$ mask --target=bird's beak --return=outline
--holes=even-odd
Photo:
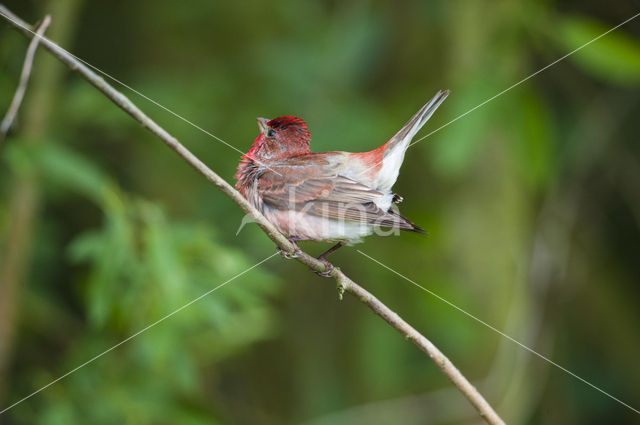
[[[269,120],[265,118],[260,117],[258,118],[257,119],[258,126],[259,128],[261,133],[266,134],[268,127],[267,123],[268,123]]]

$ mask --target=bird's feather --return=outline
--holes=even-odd
[[[303,178],[298,177],[295,182],[288,182],[280,176],[271,172],[265,172],[260,180],[259,187],[263,202],[269,207],[281,210],[294,210],[329,219],[351,221],[375,226],[390,227],[420,232],[424,231],[390,208],[381,208],[380,204],[384,202],[385,194],[349,178],[337,175]]]
[[[374,187],[384,190],[390,190],[397,179],[404,157],[406,151],[413,138],[429,119],[450,93],[446,90],[440,91],[415,114],[388,142],[381,146],[382,156],[382,164],[376,177]]]

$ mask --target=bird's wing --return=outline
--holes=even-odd
[[[259,188],[264,203],[270,207],[282,210],[294,210],[321,217],[337,220],[342,220],[386,227],[396,227],[401,229],[419,231],[423,230],[416,226],[393,209],[386,211],[377,206],[376,202],[385,196],[382,192],[373,189],[356,181],[343,176],[314,176],[310,177],[300,176],[296,178],[284,178],[273,173],[269,173],[260,177]]]

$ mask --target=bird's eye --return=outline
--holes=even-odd
[[[269,137],[274,137],[276,134],[275,130],[271,129],[269,129],[267,135]]]

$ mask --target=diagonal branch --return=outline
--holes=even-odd
[[[33,36],[26,53],[20,77],[18,86],[10,105],[0,125],[0,146],[1,146],[16,118],[20,107],[22,103],[30,77],[36,50],[41,39],[51,22],[51,17],[47,14],[41,23],[36,26],[36,35]]]
[[[297,261],[318,272],[324,272],[337,281],[340,292],[348,292],[361,301],[431,358],[434,362],[472,404],[488,424],[504,424],[502,420],[483,397],[442,352],[426,338],[373,295],[353,281],[338,268],[332,268],[305,252],[297,252],[293,244],[283,235],[256,209],[238,192],[228,183],[200,160],[175,138],[145,114],[124,95],[115,89],[102,78],[91,70],[87,64],[48,39],[43,37],[41,41],[42,46],[70,68],[78,73],[109,98],[113,102],[155,135],[231,199],[246,213],[250,215],[274,243],[283,251],[291,255],[297,254]],[[28,37],[33,37],[34,33],[29,25],[0,4],[0,15]]]

